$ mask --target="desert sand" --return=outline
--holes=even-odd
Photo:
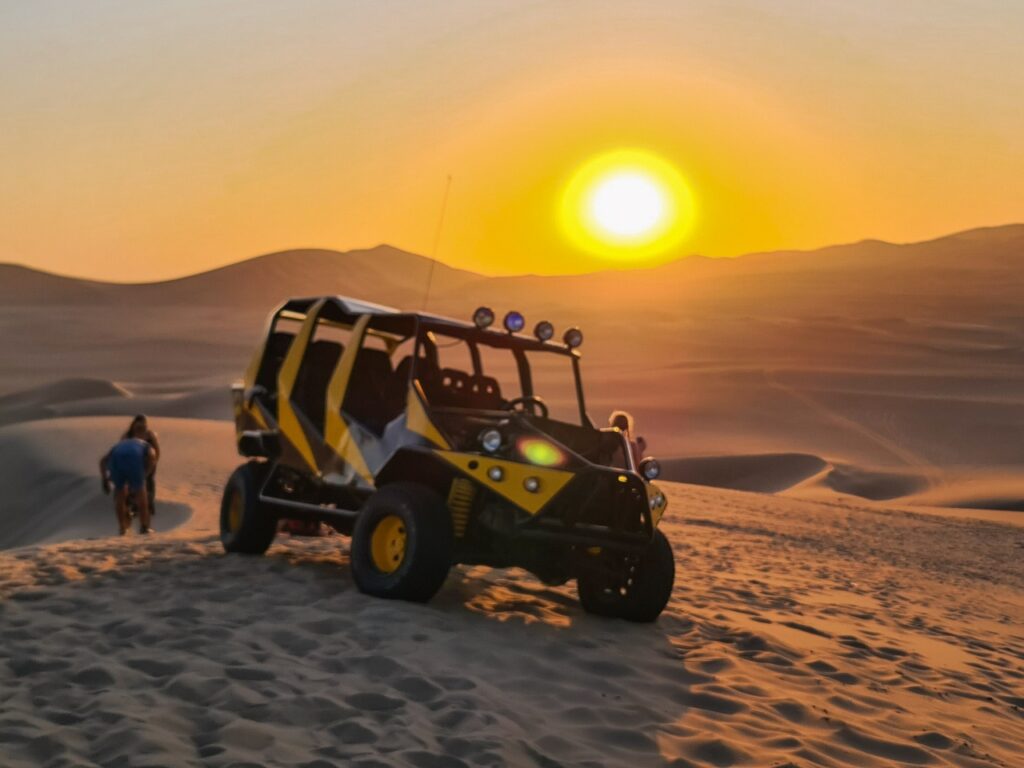
[[[347,538],[280,538],[265,557],[225,556],[215,535],[219,482],[234,462],[227,425],[169,418],[159,422],[169,461],[161,470],[161,496],[179,517],[156,516],[156,537],[111,537],[114,518],[91,475],[81,478],[91,528],[72,530],[79,540],[11,549],[0,555],[0,739],[6,766],[116,765],[490,766],[761,766],[1020,765],[1024,728],[1024,528],[967,518],[952,519],[848,502],[823,503],[669,483],[671,513],[665,527],[676,551],[678,574],[673,600],[657,624],[643,627],[585,616],[571,586],[547,588],[521,572],[457,567],[433,603],[423,606],[377,600],[357,593],[348,570]],[[38,460],[51,475],[3,481],[44,510],[49,487],[39,477],[77,477],[79,462],[121,419],[73,418],[0,428],[1,440],[56,446]]]
[[[614,407],[630,408],[669,477],[667,530],[678,560],[675,594],[657,625],[639,626],[585,616],[571,586],[546,587],[520,572],[458,567],[433,603],[422,607],[365,598],[351,583],[345,537],[280,538],[264,558],[225,556],[216,538],[219,496],[236,464],[226,386],[243,370],[270,306],[285,297],[329,290],[416,309],[421,303],[426,260],[385,247],[358,252],[293,251],[165,284],[126,286],[86,282],[0,265],[0,690],[0,766],[566,766],[1024,766],[1024,470],[1024,226],[975,231],[912,246],[869,242],[808,253],[764,254],[727,261],[692,259],[648,271],[569,278],[489,278],[440,268],[429,308],[465,318],[481,302],[585,328],[584,369],[590,413],[598,420]],[[96,477],[97,460],[138,411],[148,412],[164,446],[155,537],[115,537],[114,515]]]

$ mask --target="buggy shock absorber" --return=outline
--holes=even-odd
[[[475,488],[473,482],[465,478],[455,478],[451,484],[447,504],[451,513],[455,537],[461,539],[465,533],[475,495]]]

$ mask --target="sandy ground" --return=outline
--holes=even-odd
[[[588,617],[579,609],[572,586],[551,589],[516,571],[458,567],[431,605],[418,606],[363,597],[350,580],[346,538],[292,539],[283,535],[265,557],[226,556],[214,534],[221,481],[234,463],[227,424],[166,419],[158,425],[169,449],[160,492],[183,516],[154,537],[110,537],[115,523],[96,482],[95,528],[75,531],[86,540],[10,549],[0,555],[0,740],[4,766],[304,765],[411,766],[880,766],[899,765],[1018,766],[1024,741],[1024,528],[979,520],[942,518],[846,501],[824,502],[672,484],[667,530],[676,551],[678,575],[673,599],[657,625],[639,626]],[[122,419],[89,417],[7,426],[0,439],[51,447],[41,453],[71,476],[92,470],[94,449]]]
[[[351,584],[345,538],[279,539],[265,558],[225,557],[214,534],[222,484],[235,465],[226,386],[243,371],[270,305],[282,297],[332,290],[405,306],[420,306],[424,260],[384,248],[351,254],[290,251],[173,283],[148,286],[85,284],[0,265],[0,682],[0,766],[487,766],[1024,766],[1024,322],[1018,304],[1024,284],[1024,228],[1007,226],[904,247],[870,242],[807,253],[754,256],[725,262],[691,259],[646,272],[579,277],[491,279],[440,269],[430,309],[465,318],[481,302],[583,327],[588,410],[598,419],[615,407],[630,408],[671,479],[668,531],[677,556],[677,590],[657,625],[636,626],[584,616],[571,586],[551,589],[518,572],[457,568],[435,601],[423,607],[368,599]],[[116,537],[112,501],[100,491],[96,462],[139,410],[150,414],[163,443],[155,537]]]

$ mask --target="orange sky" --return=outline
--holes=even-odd
[[[672,161],[688,180],[700,210],[688,240],[660,260],[696,253],[719,256],[790,247],[809,247],[873,237],[902,241],[1024,219],[1024,5],[1013,2],[795,2],[684,3],[680,2],[445,3],[207,2],[145,3],[103,0],[82,4],[44,1],[1,6],[0,17],[0,259],[64,273],[117,280],[144,280],[186,274],[273,250],[309,246],[345,249],[384,242],[429,254],[448,173],[454,178],[438,256],[447,263],[488,273],[589,271],[608,263],[575,250],[557,224],[558,198],[574,171],[596,154],[622,147],[641,147]]]

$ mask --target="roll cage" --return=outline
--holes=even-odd
[[[362,344],[368,336],[379,340],[391,355],[404,342],[416,340],[407,369],[396,368],[392,374],[400,376],[403,390],[414,380],[428,383],[441,374],[437,340],[439,335],[465,341],[470,354],[472,371],[461,372],[472,380],[488,379],[480,351],[481,346],[510,351],[514,360],[522,397],[537,397],[533,374],[527,352],[537,352],[562,356],[570,361],[580,426],[595,429],[587,413],[578,352],[561,344],[489,329],[480,329],[474,325],[427,313],[404,312],[388,307],[338,296],[292,299],[283,304],[272,314],[265,336],[266,351],[262,358],[262,367],[252,378],[261,389],[272,391],[283,353],[275,357],[272,347],[277,346],[286,351],[293,335],[279,329],[288,322],[304,323],[312,310],[317,312],[316,324],[352,330],[363,316],[369,316]],[[466,409],[498,410],[497,406],[483,409],[468,398],[462,407]],[[445,409],[460,408],[459,403],[445,403]]]

